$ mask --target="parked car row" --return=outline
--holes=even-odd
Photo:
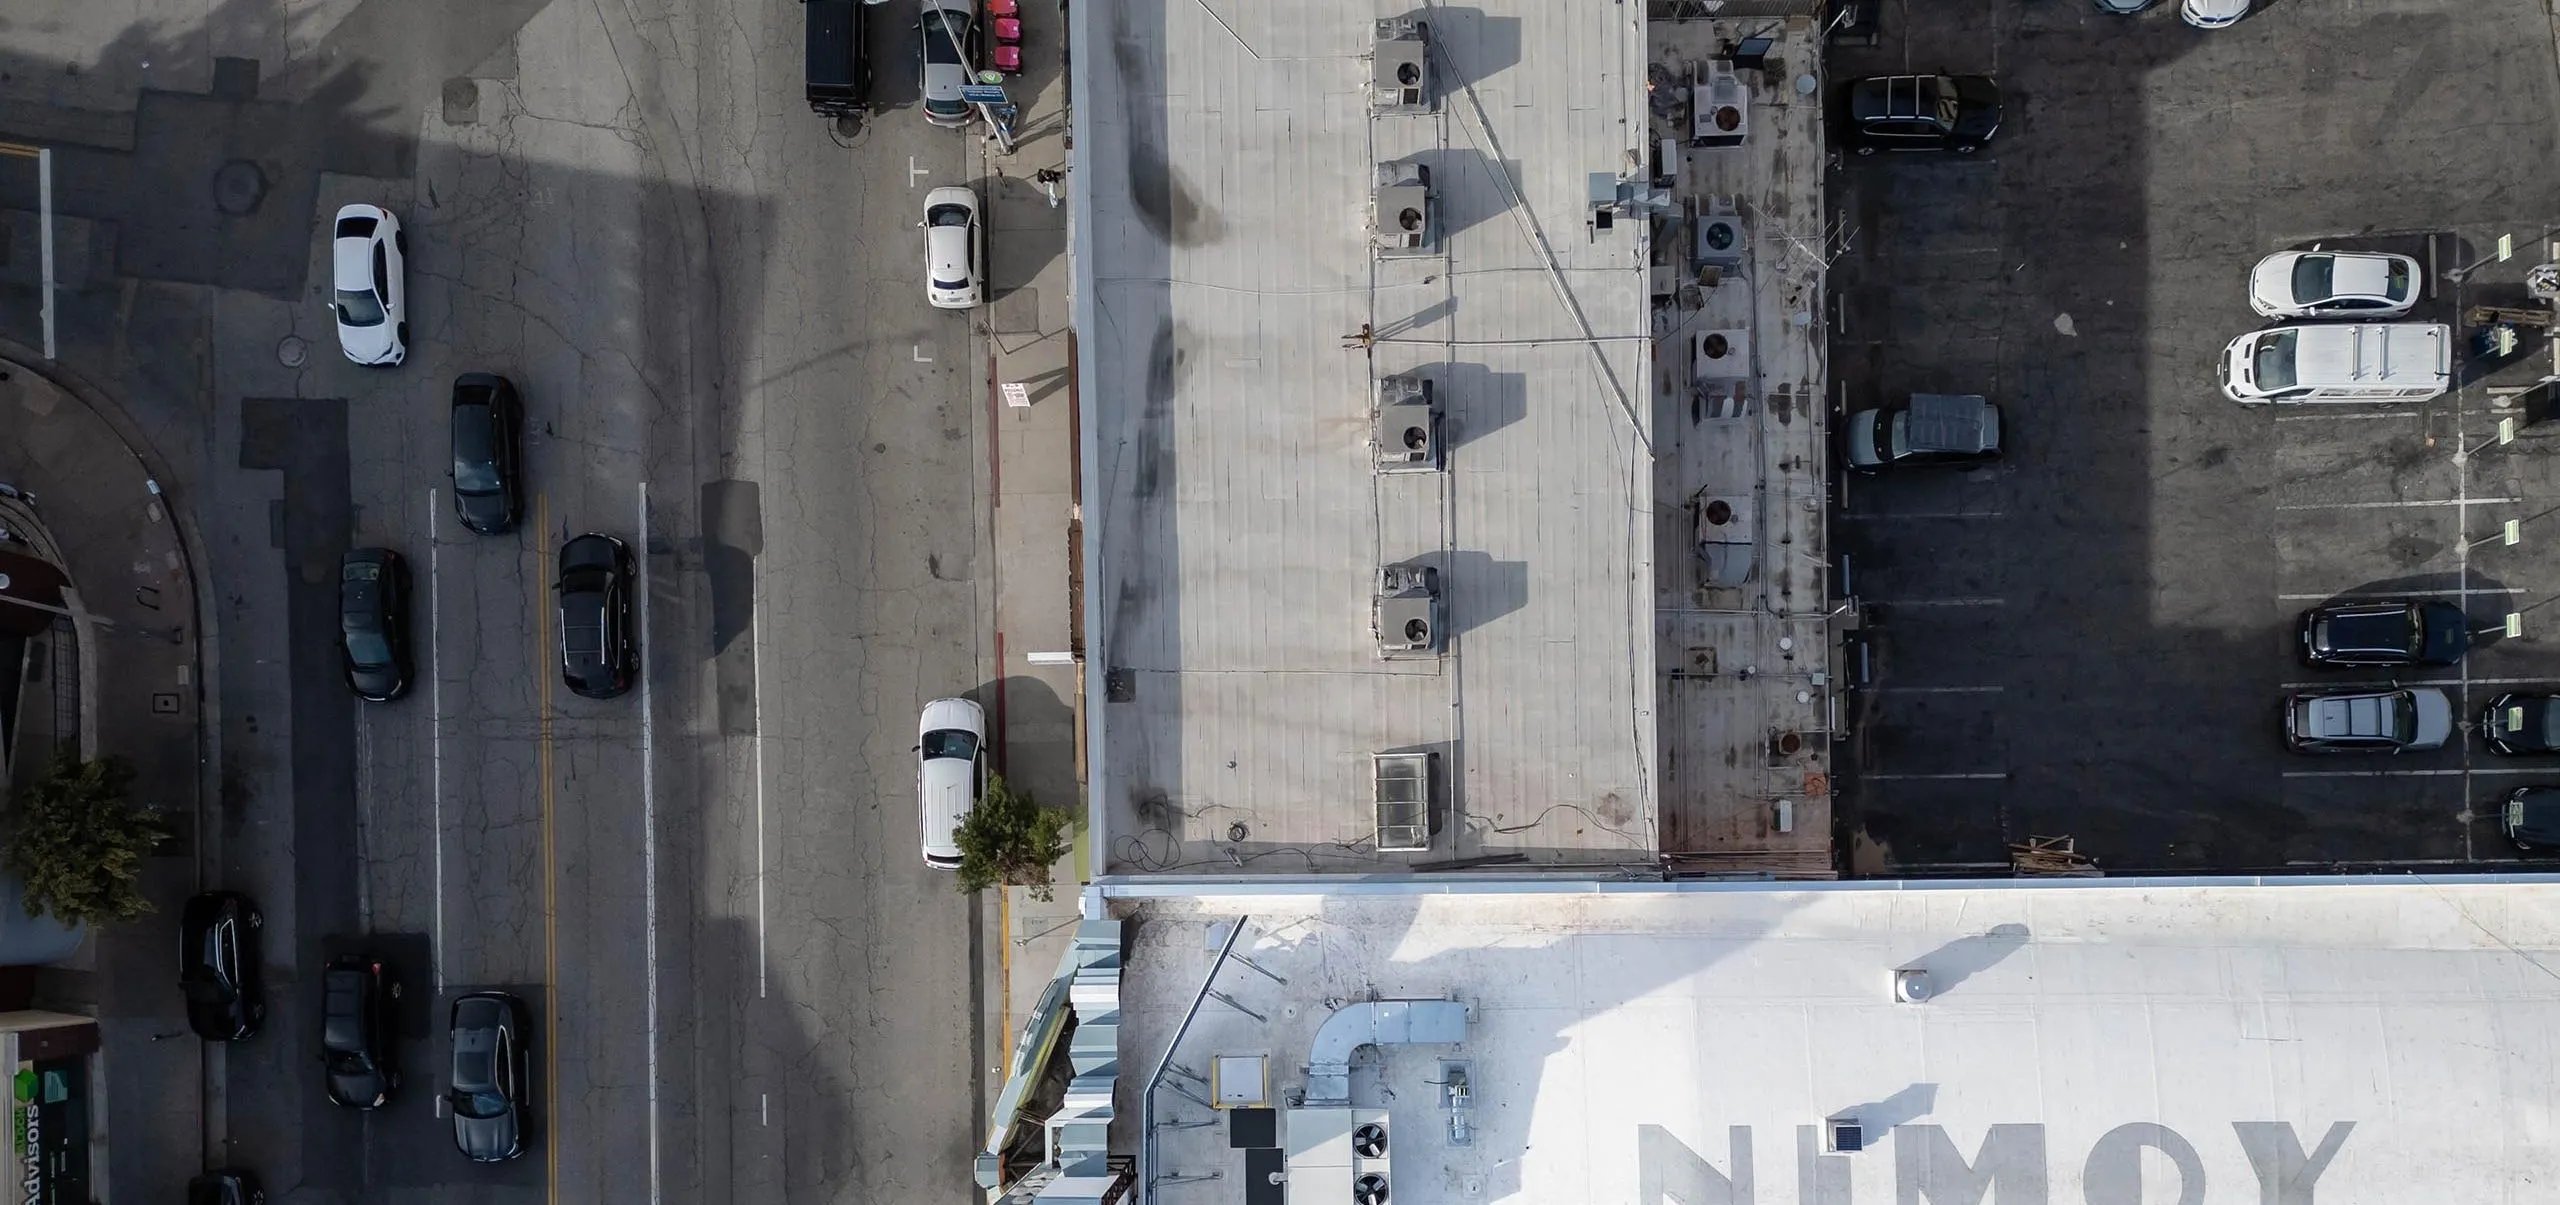
[[[449,1066],[445,1083],[457,1149],[477,1162],[511,1159],[523,1151],[530,1098],[526,1054],[529,1017],[517,996],[484,990],[456,997],[449,1012]],[[188,899],[181,916],[180,980],[191,1030],[208,1042],[245,1042],[259,1034],[267,1013],[260,941],[265,919],[253,901],[238,892],[212,891]],[[328,958],[321,977],[321,1059],[324,1093],[333,1104],[361,1111],[387,1106],[404,1081],[397,1060],[395,1003],[403,997],[404,987],[391,963],[376,952],[349,952]],[[236,1169],[209,1172],[190,1186],[191,1200],[247,1204],[265,1199],[253,1175]]]
[[[804,96],[814,112],[832,118],[852,117],[868,109],[873,71],[865,10],[885,0],[804,0]],[[984,31],[975,0],[921,0],[914,26],[920,72],[918,82],[925,119],[936,127],[957,128],[967,125],[974,106],[963,98],[963,86],[976,82],[978,66],[984,59]],[[1015,0],[995,0],[999,22],[1016,11]]]

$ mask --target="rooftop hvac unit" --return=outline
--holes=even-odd
[[[1727,61],[1710,61],[1704,79],[1693,83],[1691,90],[1692,129],[1691,146],[1696,147],[1726,147],[1742,145],[1748,135],[1750,92]]]
[[[1425,852],[1431,848],[1430,809],[1436,754],[1428,752],[1374,753],[1373,774],[1376,815],[1376,848],[1381,852]]]
[[[1693,258],[1697,264],[1738,265],[1744,261],[1747,244],[1747,231],[1734,198],[1727,196],[1713,196],[1697,215],[1694,228]]]
[[[1749,331],[1742,329],[1698,331],[1693,342],[1693,378],[1703,381],[1748,379],[1752,375]]]
[[[1437,224],[1432,218],[1433,203],[1428,166],[1386,163],[1380,164],[1372,214],[1373,242],[1382,255],[1428,255],[1436,252]]]
[[[1367,1205],[1388,1205],[1392,1187],[1392,1174],[1389,1156],[1388,1113],[1378,1109],[1353,1109],[1351,1142],[1355,1197]],[[1375,1193],[1374,1198],[1360,1195],[1365,1191]]]
[[[1758,538],[1753,494],[1743,491],[1720,491],[1711,486],[1695,496],[1697,515],[1696,537],[1698,553],[1706,568],[1705,582],[1712,587],[1734,587],[1748,583],[1756,565]]]
[[[1434,107],[1429,70],[1428,24],[1409,18],[1382,18],[1375,22],[1375,46],[1373,58],[1372,107],[1375,113],[1429,113]]]
[[[1379,472],[1437,471],[1443,467],[1440,431],[1442,417],[1431,380],[1400,374],[1380,380],[1373,443]]]
[[[1440,652],[1441,622],[1438,572],[1431,567],[1388,566],[1381,568],[1380,582],[1373,608],[1373,628],[1381,657],[1391,659],[1436,656]]]

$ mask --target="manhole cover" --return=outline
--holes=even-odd
[[[308,343],[300,337],[290,335],[283,338],[277,346],[277,356],[282,365],[289,368],[299,368],[306,362],[308,353]]]
[[[222,213],[233,216],[243,216],[255,211],[262,201],[267,185],[262,172],[253,162],[233,159],[217,169],[213,181],[214,203]]]

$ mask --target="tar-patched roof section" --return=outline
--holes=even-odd
[[[2545,1200],[2560,1147],[2550,1088],[2560,1073],[2560,887],[2547,881],[2394,880],[2323,884],[1892,884],[1800,890],[1585,889],[1572,894],[1409,890],[1327,896],[1244,894],[1120,901],[1139,936],[1119,985],[1122,1066],[1168,1069],[1150,1095],[1140,1075],[1122,1076],[1113,1150],[1137,1156],[1154,1205],[1250,1201],[1248,1169],[1262,1163],[1285,1174],[1289,1200],[1343,1201],[1370,1175],[1394,1205],[1674,1200],[1702,1205],[2265,1201],[2323,1205]],[[1241,923],[1228,961],[1216,961],[1228,928]]]
[[[1595,221],[1595,189],[1644,174],[1644,7],[1607,0],[1517,0],[1409,8],[1335,1],[1287,5],[1116,4],[1077,8],[1075,172],[1089,774],[1106,870],[1348,870],[1515,853],[1536,862],[1651,863],[1658,844],[1651,584],[1654,516],[1645,220]],[[1406,799],[1418,761],[1429,798],[1418,838]]]

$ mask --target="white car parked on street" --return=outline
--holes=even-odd
[[[2398,254],[2324,251],[2316,249],[2305,252],[2283,252],[2264,258],[2253,268],[2249,280],[2250,305],[2259,314],[2275,318],[2328,318],[2389,319],[2407,315],[2417,300],[2418,265],[2412,257]]]
[[[331,304],[344,354],[358,365],[399,365],[405,358],[408,331],[405,304],[405,236],[396,217],[381,207],[358,203],[340,209],[333,224],[332,256],[334,288]]]
[[[980,305],[984,295],[983,232],[977,196],[969,186],[946,186],[933,189],[926,196],[924,220],[920,224],[926,231],[928,303],[937,308],[966,309]]]
[[[939,869],[956,869],[963,858],[954,833],[977,804],[986,782],[985,715],[979,703],[963,698],[943,698],[926,703],[919,721],[918,778],[922,856],[927,865]]]
[[[2183,0],[2181,14],[2186,23],[2199,28],[2214,29],[2228,26],[2238,21],[2250,10],[2252,0]]]

